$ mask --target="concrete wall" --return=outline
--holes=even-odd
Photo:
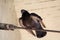
[[[17,25],[18,23],[16,14],[14,4],[14,0],[0,0],[0,23],[4,23]],[[10,30],[0,30],[0,40],[20,40],[20,32],[17,30],[12,31]]]
[[[60,0],[15,0],[15,6],[17,14],[18,19],[20,17],[21,17],[20,11],[21,9],[25,9],[29,11],[31,13],[32,12],[36,13],[42,17],[44,22],[46,26],[46,29],[55,30],[60,30]],[[30,34],[25,30],[20,30],[21,36],[21,40],[60,40],[60,33],[48,32],[46,36],[42,38],[37,38]]]

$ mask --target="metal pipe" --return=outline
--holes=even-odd
[[[10,30],[8,29],[7,28],[7,24],[9,28],[12,29],[22,29],[33,30],[42,31],[53,32],[60,33],[60,31],[55,30],[51,30],[43,29],[45,30],[39,29],[34,29],[21,27],[16,26],[12,24],[10,24],[0,23],[0,29],[3,30]]]

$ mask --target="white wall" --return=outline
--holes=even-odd
[[[46,29],[56,30],[60,30],[60,0],[15,0],[15,6],[18,19],[20,17],[21,17],[20,11],[21,9],[25,9],[29,11],[31,14],[31,12],[35,12],[36,13],[42,17],[44,22],[46,26]],[[60,40],[60,33],[48,32],[46,36],[42,38],[39,39],[33,36],[26,31],[24,30],[20,30],[21,34],[21,40]]]
[[[4,23],[17,25],[18,23],[16,14],[14,4],[14,0],[0,0],[0,23]],[[0,40],[20,40],[20,35],[21,37],[19,30],[13,30],[15,31],[7,30],[0,30]]]

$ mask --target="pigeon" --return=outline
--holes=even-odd
[[[19,18],[19,22],[20,26],[27,28],[34,29],[44,30],[43,27],[46,28],[46,27],[42,20],[43,20],[40,16],[35,13],[29,13],[27,10],[23,9],[21,11],[22,16]],[[35,30],[35,33],[31,30],[27,30],[26,28],[27,31],[38,38],[40,38],[44,37],[47,33],[46,31],[41,31]],[[36,33],[36,35],[34,34]]]

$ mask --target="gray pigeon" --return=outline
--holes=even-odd
[[[43,24],[42,18],[38,15],[34,13],[31,13],[31,14],[27,11],[23,9],[21,10],[22,16],[23,17],[19,18],[20,27],[21,26],[27,28],[35,29],[33,28],[38,29],[44,30],[42,27],[42,26],[45,27],[44,22]],[[48,33],[45,31],[39,31],[35,30],[37,38],[45,37],[44,36]],[[34,32],[31,30],[27,30],[26,28],[27,31],[31,33],[31,34],[35,36]]]

